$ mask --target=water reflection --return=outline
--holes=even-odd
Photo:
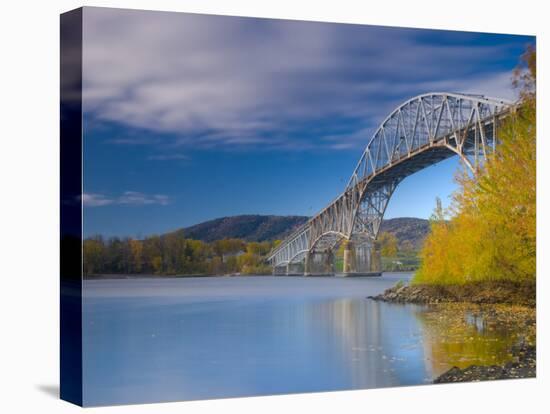
[[[319,304],[311,309],[314,314],[310,323],[314,326],[319,325],[317,329],[326,331],[327,340],[332,342],[333,359],[345,370],[347,388],[374,388],[391,386],[417,384],[430,381],[423,363],[424,358],[420,325],[414,315],[421,309],[414,305],[397,305],[369,300],[341,299]]]
[[[369,295],[380,291],[383,284],[393,285],[394,280],[365,280],[250,278],[210,278],[206,280],[105,281],[85,284],[83,316],[84,380],[84,404],[89,405],[119,404],[370,388],[429,383],[438,374],[455,365],[462,367],[474,363],[497,363],[506,360],[508,347],[519,335],[518,327],[491,323],[479,317],[478,313],[455,310],[448,315],[418,306],[390,304],[364,299]]]
[[[198,281],[166,281],[161,288],[144,289],[144,281],[136,282],[136,293],[132,294],[132,281],[88,285],[85,292],[84,311],[84,398],[86,405],[146,402],[369,388],[423,383],[428,380],[422,354],[420,326],[412,307],[391,305],[365,300],[368,290],[358,290],[357,286],[370,286],[360,281],[301,281],[262,280],[261,286],[254,287],[254,295],[244,294],[239,281],[232,281],[231,295],[221,295],[214,287],[220,287],[212,280],[207,281],[215,295],[207,296],[201,283],[200,298],[191,293]],[[333,297],[327,289],[322,287],[325,282],[336,288],[339,296]],[[282,283],[290,284],[281,296],[273,293]],[[288,295],[288,287],[298,288],[300,295]],[[250,286],[251,281],[243,281],[241,286]],[[227,286],[227,280],[220,280],[221,286]],[[300,289],[305,282],[310,289]],[[178,289],[183,290],[181,295],[174,294]]]
[[[500,313],[492,311],[485,313],[479,306],[459,304],[455,304],[425,310],[416,313],[417,319],[421,322],[423,335],[427,366],[434,377],[439,375],[454,366],[465,368],[471,365],[500,365],[512,360],[513,356],[510,351],[513,345],[523,341],[534,344],[534,327],[532,332],[521,324],[517,324],[515,320],[502,318],[507,312]]]

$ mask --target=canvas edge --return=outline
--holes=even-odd
[[[61,14],[60,19],[60,399],[83,406],[83,385],[82,375],[83,371],[82,346],[82,29],[83,9],[80,8]]]

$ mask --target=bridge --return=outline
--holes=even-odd
[[[381,275],[380,253],[375,243],[388,202],[399,183],[409,175],[457,154],[473,174],[494,150],[498,142],[498,126],[514,107],[511,101],[478,95],[451,93],[430,93],[417,96],[403,103],[387,116],[375,132],[362,154],[343,192],[296,230],[269,254],[268,259],[272,266],[274,274],[334,274],[335,251],[343,244],[343,275]]]

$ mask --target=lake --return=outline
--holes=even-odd
[[[104,280],[85,280],[83,291],[83,370],[84,404],[88,406],[281,394],[372,388],[430,383],[433,378],[460,361],[468,363],[468,356],[457,347],[442,348],[438,341],[439,318],[430,318],[425,307],[377,302],[365,297],[380,293],[400,280],[409,281],[411,273],[386,273],[382,277],[366,278],[258,276],[185,278],[156,278]],[[493,345],[499,337],[479,329],[479,321],[470,321],[465,336],[471,342]]]

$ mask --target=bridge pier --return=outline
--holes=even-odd
[[[333,251],[329,249],[325,251],[316,251],[310,252],[305,256],[304,265],[304,276],[311,276],[316,275],[320,276],[333,275],[334,273],[334,256]]]
[[[304,263],[304,276],[310,276],[311,274],[311,253],[309,252],[305,254]]]
[[[343,272],[343,276],[381,276],[381,263],[380,252],[373,242],[366,242],[358,243],[350,241],[345,241],[344,251]]]
[[[295,276],[302,275],[303,273],[303,268],[301,263],[288,263],[286,267],[286,276]]]
[[[333,249],[328,249],[325,253],[325,263],[324,261],[326,275],[327,274],[333,274],[335,273],[334,268],[334,254],[332,250]]]
[[[344,245],[343,268],[343,272],[345,275],[350,274],[356,271],[355,267],[355,252],[353,244],[350,240],[343,240]]]

